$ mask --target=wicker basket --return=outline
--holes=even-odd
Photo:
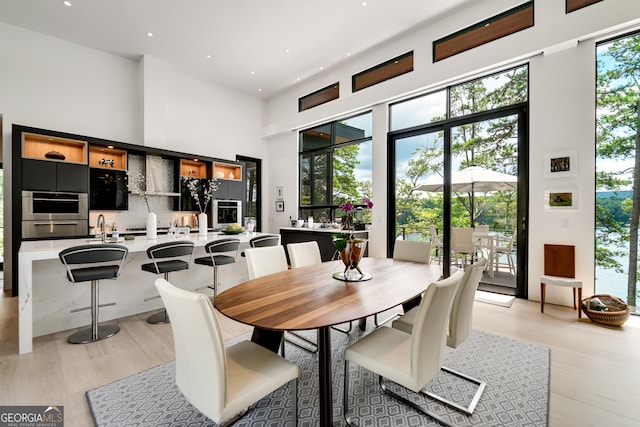
[[[629,310],[627,304],[618,298],[605,294],[595,295],[589,298],[583,299],[582,304],[583,310],[592,322],[600,323],[611,326],[621,326],[629,319]],[[589,309],[591,299],[597,298],[608,307],[608,311],[597,311]]]

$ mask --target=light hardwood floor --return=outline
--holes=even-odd
[[[576,312],[568,308],[545,304],[545,314],[540,313],[539,303],[525,300],[517,300],[511,308],[507,308],[475,302],[474,328],[544,345],[551,349],[550,426],[640,426],[640,317],[632,317],[621,329],[591,324],[588,319],[578,321]],[[120,333],[109,339],[86,345],[67,345],[68,331],[36,338],[33,353],[17,355],[17,298],[0,298],[0,405],[64,405],[66,427],[93,425],[85,396],[86,391],[173,359],[173,342],[170,325],[150,325],[145,322],[146,315],[131,316],[117,321],[121,328]],[[248,331],[247,327],[220,316],[226,338]]]

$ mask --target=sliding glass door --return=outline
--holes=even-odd
[[[488,261],[489,266],[485,272],[481,286],[485,290],[526,297],[526,278],[524,272],[526,249],[528,129],[527,106],[521,97],[513,96],[508,100],[498,97],[496,93],[511,93],[504,88],[522,89],[522,80],[527,71],[526,67],[507,71],[492,80],[485,78],[447,89],[447,110],[442,114],[433,114],[424,125],[415,125],[408,129],[393,130],[398,124],[398,116],[405,117],[421,108],[413,99],[400,108],[391,107],[392,129],[388,140],[389,160],[389,188],[395,189],[389,196],[389,208],[388,254],[392,254],[393,242],[397,239],[428,240],[432,242],[433,262],[441,262],[446,276],[456,261],[456,252],[452,252],[451,232],[452,227],[473,228],[476,247]],[[423,102],[422,112],[444,108],[441,103]]]

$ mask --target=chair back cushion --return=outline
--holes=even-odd
[[[167,242],[154,245],[147,249],[147,254],[150,259],[177,257],[192,255],[195,246],[193,241],[187,240],[179,240],[181,241]]]
[[[462,278],[453,302],[449,323],[449,329],[447,339],[447,346],[455,348],[467,338],[472,328],[473,306],[475,294],[486,264],[486,259],[482,259],[475,263],[466,267]]]
[[[211,303],[206,295],[183,290],[172,285],[164,279],[156,279],[155,284],[170,317],[174,341],[176,360],[176,384],[188,401],[202,413],[218,423],[225,407],[226,389],[226,356],[220,328]]]
[[[298,268],[310,265],[322,264],[322,261],[319,247],[316,241],[308,241],[310,242],[293,243],[287,244],[287,249],[292,268]]]
[[[287,270],[288,266],[283,245],[274,246],[249,248],[245,250],[249,276],[249,279],[255,279],[270,274]]]
[[[250,239],[249,243],[250,247],[257,247],[274,246],[280,244],[280,235],[269,235],[267,236],[260,236]]]
[[[462,228],[451,228],[451,250],[456,253],[465,253],[470,254],[475,252],[476,248],[475,243],[473,237],[473,230],[469,227]]]
[[[411,343],[411,370],[414,383],[414,391],[420,390],[435,376],[440,369],[444,360],[447,326],[454,297],[464,273],[463,270],[459,270],[448,278],[430,284],[425,292],[417,313],[412,332]]]
[[[575,278],[575,246],[567,245],[545,244],[544,247],[544,274],[550,276],[564,277],[571,278]]]
[[[430,261],[430,257],[431,243],[425,241],[395,240],[393,254],[393,259],[402,260],[428,264]]]
[[[60,260],[65,264],[81,264],[101,262],[121,261],[128,254],[128,248],[122,245],[110,244],[93,244],[89,245],[83,245],[75,246],[62,250],[59,255]]]
[[[241,241],[237,238],[226,238],[206,243],[205,246],[205,251],[208,253],[214,253],[229,252],[236,251],[237,253]]]

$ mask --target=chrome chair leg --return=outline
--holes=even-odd
[[[487,384],[479,379],[474,378],[455,370],[443,366],[441,369],[459,378],[464,379],[479,386],[470,403],[467,407],[461,405],[457,403],[430,392],[421,391],[421,394],[428,396],[444,404],[460,411],[468,415],[472,415]]]
[[[379,376],[379,385],[384,393],[411,407],[417,411],[433,419],[437,422],[444,426],[453,427],[452,424],[445,421],[436,415],[402,396],[390,390],[388,386],[384,382],[383,376]]]

